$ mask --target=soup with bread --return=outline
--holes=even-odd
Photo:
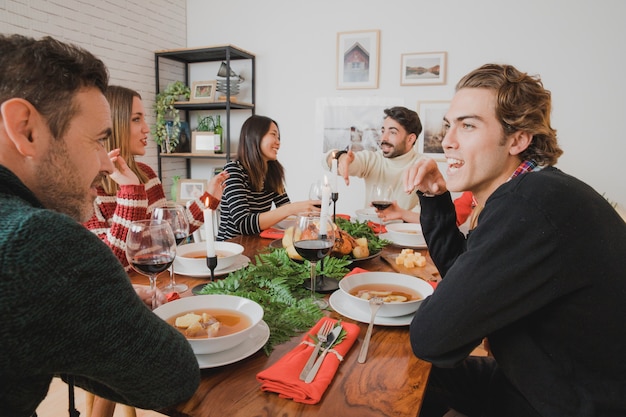
[[[350,294],[356,297],[363,299],[368,300],[374,297],[378,297],[382,298],[384,302],[391,303],[406,302],[419,300],[423,298],[421,294],[410,288],[398,285],[382,283],[380,284],[366,284],[358,286],[351,289]]]
[[[251,326],[252,322],[248,316],[235,310],[215,309],[201,309],[178,314],[167,319],[167,322],[182,333],[187,339],[199,339],[219,337],[239,332]]]
[[[206,250],[202,250],[198,251],[194,251],[184,254],[179,255],[179,256],[187,258],[197,259],[206,258],[207,254]],[[233,252],[216,250],[216,254],[217,258],[226,258],[234,255],[234,253]]]

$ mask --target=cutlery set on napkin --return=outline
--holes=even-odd
[[[281,398],[292,399],[297,402],[309,404],[315,404],[319,402],[335,374],[341,362],[358,337],[360,329],[357,324],[340,322],[330,318],[326,317],[319,320],[317,324],[304,336],[300,344],[286,354],[271,366],[257,374],[257,379],[261,384],[261,390],[278,393]],[[326,331],[321,332],[323,326],[326,326]]]

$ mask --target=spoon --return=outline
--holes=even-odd
[[[370,341],[374,323],[375,318],[377,313],[383,302],[382,298],[378,297],[374,297],[369,300],[369,302],[371,313],[370,321],[367,329],[363,344],[360,351],[358,358],[358,363],[365,363]]]

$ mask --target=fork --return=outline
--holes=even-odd
[[[358,363],[364,363],[366,360],[368,350],[371,336],[376,315],[379,309],[383,303],[383,299],[380,297],[374,297],[369,300],[371,315],[370,322],[367,329],[363,344],[360,351],[358,358]]]
[[[304,367],[299,377],[303,382],[313,366],[318,354],[321,347],[327,340],[327,338],[334,326],[333,322],[327,320],[322,326],[318,332],[317,337],[318,341],[310,357]]]

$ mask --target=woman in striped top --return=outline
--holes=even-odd
[[[113,124],[113,130],[107,145],[111,159],[116,169],[114,173],[103,179],[102,186],[97,188],[98,196],[94,203],[94,214],[85,226],[100,237],[103,241],[109,245],[126,270],[130,269],[125,253],[125,240],[130,222],[143,219],[149,219],[153,208],[163,204],[166,200],[165,193],[161,182],[152,168],[135,160],[135,155],[144,155],[149,129],[145,119],[145,113],[140,94],[128,88],[117,86],[109,86],[105,95],[109,102]],[[227,174],[214,176],[209,184],[207,192],[188,206],[187,213],[191,233],[203,224],[204,201],[208,196],[212,209],[217,208]]]
[[[291,215],[307,211],[320,211],[314,205],[320,201],[312,200],[291,203],[285,189],[284,168],[277,159],[277,154],[280,147],[280,135],[277,122],[265,116],[253,115],[244,122],[241,131],[237,155],[237,160],[227,163],[223,169],[230,175],[226,181],[221,204],[220,223],[217,240],[225,240],[238,235],[248,235],[257,234]]]

